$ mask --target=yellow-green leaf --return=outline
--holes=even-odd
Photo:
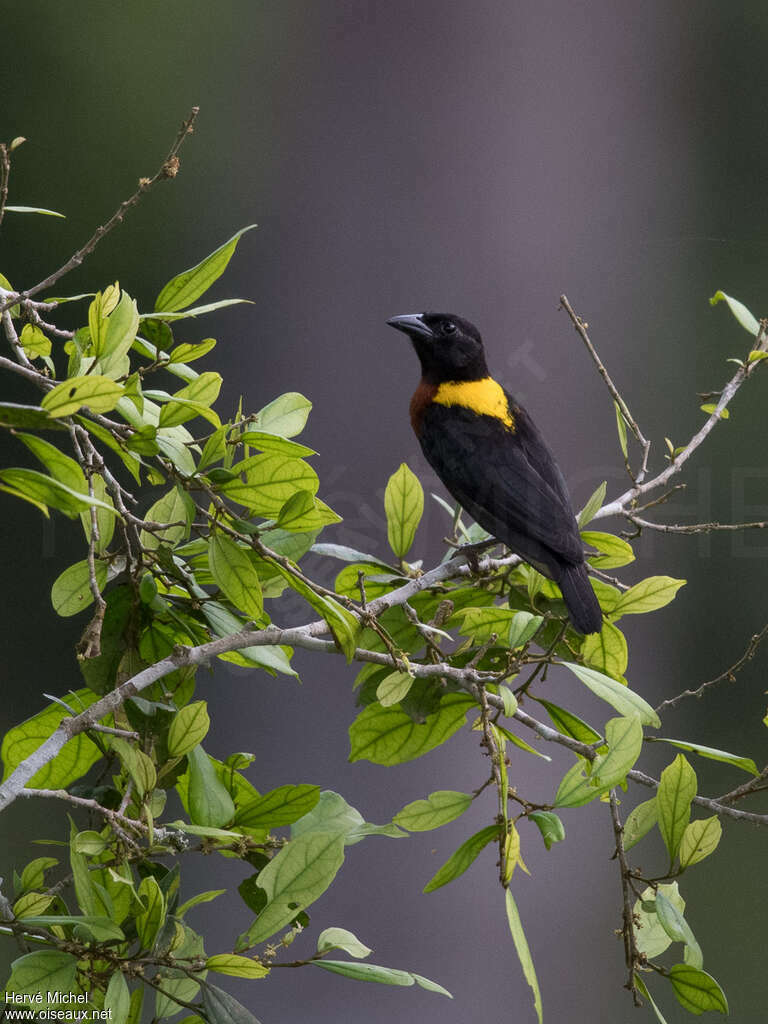
[[[384,503],[387,521],[388,539],[391,549],[398,558],[404,558],[410,549],[418,526],[423,513],[424,499],[423,489],[418,479],[404,462],[390,478],[386,487]]]
[[[60,418],[68,416],[78,411],[81,407],[86,406],[93,412],[104,413],[113,410],[124,391],[123,386],[103,375],[95,374],[72,378],[58,385],[45,395],[40,405],[51,417]]]
[[[189,306],[206,291],[219,278],[226,268],[241,236],[257,226],[253,224],[242,229],[198,264],[174,277],[163,287],[156,300],[155,311],[176,312]]]
[[[258,573],[248,553],[233,540],[217,530],[208,540],[208,551],[209,565],[213,579],[233,605],[244,612],[252,621],[260,619],[263,609],[261,586]]]

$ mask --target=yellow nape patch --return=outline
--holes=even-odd
[[[433,398],[433,402],[448,406],[458,405],[469,409],[479,415],[490,416],[502,421],[509,430],[514,431],[515,423],[513,415],[502,387],[490,376],[476,381],[448,382],[440,384]]]

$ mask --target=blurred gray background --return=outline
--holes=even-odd
[[[184,147],[179,178],[156,189],[57,291],[73,294],[118,279],[146,310],[167,278],[200,259],[245,224],[258,221],[213,294],[254,300],[177,330],[179,340],[219,337],[217,352],[199,364],[224,372],[223,411],[242,396],[251,410],[287,389],[304,392],[315,405],[304,439],[317,450],[322,495],[346,520],[323,537],[386,554],[382,499],[387,476],[405,459],[440,494],[411,434],[406,410],[418,367],[406,341],[383,324],[390,315],[430,308],[460,312],[480,325],[495,374],[528,406],[554,447],[579,507],[603,478],[614,495],[624,486],[612,402],[557,301],[562,291],[588,320],[593,340],[662,461],[663,437],[681,445],[703,421],[697,394],[723,385],[729,356],[744,356],[749,338],[724,309],[706,301],[719,287],[766,315],[766,91],[763,70],[768,14],[763,3],[607,3],[404,0],[112,3],[4,2],[0,138],[28,137],[15,159],[10,201],[65,211],[67,221],[7,215],[0,240],[0,268],[17,288],[33,284],[68,256],[160,160],[192,103],[201,105],[198,132]],[[267,983],[227,984],[265,1023],[355,1021],[534,1020],[531,1000],[511,943],[490,851],[451,887],[423,897],[420,887],[469,833],[492,819],[490,796],[452,826],[397,842],[375,838],[351,848],[344,868],[291,953],[309,956],[321,927],[346,926],[373,948],[376,963],[416,970],[450,987],[454,1002],[417,990],[359,984],[315,970],[275,971]],[[387,821],[402,805],[437,788],[474,789],[487,771],[475,735],[466,730],[447,747],[395,770],[346,761],[354,672],[341,659],[296,657],[304,684],[218,667],[197,688],[216,712],[209,752],[254,751],[257,788],[304,780],[337,788],[371,821]],[[620,940],[620,890],[608,810],[600,805],[563,813],[568,839],[546,854],[533,827],[524,828],[522,848],[533,877],[515,876],[514,888],[538,971],[547,1019],[576,1023],[653,1019],[630,1005]],[[630,644],[629,683],[654,703],[722,672],[768,618],[765,594],[768,537],[642,537],[626,581],[663,573],[689,580],[672,606],[649,616],[623,620]],[[0,495],[6,599],[2,645],[7,726],[39,709],[41,694],[81,685],[72,650],[82,623],[55,618],[48,597],[51,581],[80,554],[78,530]],[[727,821],[718,853],[681,880],[692,926],[740,1024],[765,1022],[765,836]],[[680,522],[768,517],[763,373],[743,390],[664,513]],[[765,759],[765,651],[728,687],[667,717],[665,732]],[[2,821],[2,875],[28,853],[27,839],[62,835],[51,808],[16,805]],[[224,951],[251,918],[235,893],[189,919],[208,930],[208,952]],[[511,779],[531,799],[550,800],[570,758],[552,750],[553,764],[514,754]],[[190,866],[186,893],[232,884],[232,863],[210,858]],[[447,520],[430,499],[412,556],[435,559]],[[744,781],[737,771],[693,758],[702,792],[713,796]],[[601,725],[608,710],[553,673],[550,692]],[[634,853],[647,873],[664,871],[661,844],[649,840]],[[669,1023],[690,1019],[663,984],[652,989]],[[644,759],[657,773],[673,754],[659,744]],[[630,791],[624,809],[649,795]]]

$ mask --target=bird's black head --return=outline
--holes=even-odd
[[[410,337],[420,361],[424,378],[432,383],[477,380],[489,376],[481,337],[476,327],[468,321],[452,314],[425,312],[424,313],[395,316],[387,321],[388,325],[404,332]]]

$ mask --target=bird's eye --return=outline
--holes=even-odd
[[[457,329],[456,324],[450,321],[446,321],[442,326],[442,333],[449,335],[455,333]]]

